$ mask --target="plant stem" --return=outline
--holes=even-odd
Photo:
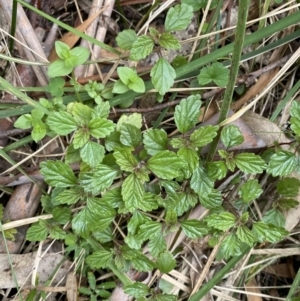
[[[238,73],[240,62],[241,55],[243,47],[244,40],[248,13],[249,4],[249,0],[245,0],[242,5],[239,5],[237,26],[236,31],[236,35],[232,57],[232,63],[230,71],[229,79],[227,87],[225,91],[224,98],[220,112],[218,123],[220,123],[226,119],[232,102],[232,98],[234,91],[236,80]],[[218,134],[213,141],[210,148],[208,155],[208,161],[211,161],[214,157],[220,137],[221,130],[219,130]]]

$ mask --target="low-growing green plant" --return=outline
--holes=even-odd
[[[261,155],[248,152],[236,153],[232,148],[243,143],[244,138],[238,127],[231,125],[223,127],[209,125],[197,127],[202,103],[200,94],[192,95],[182,99],[175,109],[174,118],[178,135],[170,140],[165,129],[148,129],[142,132],[142,115],[137,113],[122,116],[115,122],[109,119],[110,105],[108,100],[116,93],[121,94],[129,90],[141,93],[145,92],[145,83],[133,68],[119,67],[117,71],[120,79],[111,87],[90,81],[84,88],[94,101],[87,104],[77,99],[67,105],[62,102],[64,80],[58,77],[72,73],[74,67],[85,62],[87,58],[86,51],[67,48],[62,42],[56,45],[59,59],[49,66],[51,80],[47,90],[55,97],[52,102],[40,98],[40,108],[33,109],[31,113],[20,116],[15,123],[15,127],[26,129],[32,128],[31,137],[37,142],[46,136],[72,137],[62,161],[48,160],[41,163],[41,174],[52,189],[51,193],[42,197],[43,210],[54,217],[48,220],[40,220],[27,231],[28,241],[41,241],[50,238],[64,240],[68,251],[74,251],[77,257],[81,249],[85,249],[84,270],[88,275],[89,288],[81,288],[80,292],[95,300],[99,297],[108,298],[107,285],[98,286],[92,271],[100,269],[111,269],[125,285],[125,292],[141,300],[177,300],[177,296],[165,294],[140,282],[132,283],[124,274],[132,268],[139,271],[150,271],[157,269],[162,273],[167,273],[176,267],[176,260],[168,248],[165,237],[173,232],[183,232],[190,240],[209,236],[209,245],[214,246],[221,240],[219,258],[228,258],[240,255],[243,247],[265,242],[273,243],[282,240],[288,233],[284,228],[284,211],[297,205],[293,198],[298,194],[300,184],[297,179],[287,178],[292,171],[299,170],[299,162],[295,152],[276,147]],[[117,36],[117,44],[125,50],[130,50],[130,59],[137,61],[145,58],[151,53],[156,45],[167,50],[180,48],[180,42],[173,36],[172,31],[185,29],[191,20],[194,8],[186,4],[180,4],[169,9],[165,23],[165,32],[159,33],[153,28],[149,28],[149,34],[139,36],[132,30],[125,30]],[[258,175],[265,172],[274,177],[280,177],[277,187],[277,197],[271,210],[267,211],[261,220],[252,213],[250,206],[263,192],[258,181],[252,177],[240,185],[237,199],[230,201],[230,211],[224,204],[222,192],[215,188],[215,182],[223,179],[233,171],[239,171],[240,175]],[[161,56],[152,68],[150,73],[153,85],[160,95],[164,95],[174,84],[176,71],[168,61]],[[204,85],[211,83],[224,87],[228,81],[228,70],[219,62],[214,62],[199,70],[198,83]],[[225,149],[218,150],[218,154],[210,162],[201,151],[219,135]],[[300,104],[294,101],[291,111],[291,127],[296,139],[300,140]],[[211,211],[202,221],[188,218],[188,213],[199,203]],[[146,246],[149,252],[148,257],[143,251]],[[114,223],[119,225],[114,232]],[[63,228],[68,222],[71,227]]]

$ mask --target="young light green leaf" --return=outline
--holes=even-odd
[[[142,298],[146,296],[149,292],[149,289],[147,285],[140,282],[135,282],[135,283],[128,285],[127,284],[124,288],[125,293],[134,297],[135,298]]]
[[[114,84],[112,92],[116,94],[122,94],[128,91],[129,91],[129,87],[126,85],[119,79],[120,80],[117,80]]]
[[[89,166],[94,167],[102,163],[103,157],[104,159],[105,150],[103,146],[98,143],[92,141],[88,141],[80,150],[80,156],[83,162],[84,162],[89,165]]]
[[[167,133],[162,129],[150,129],[143,133],[143,143],[146,150],[149,155],[154,155],[159,152],[162,151],[167,150],[167,144],[168,140],[167,137]]]
[[[236,125],[226,125],[222,130],[221,135],[221,139],[224,145],[227,149],[232,147],[238,145],[242,144],[244,142],[244,138],[239,129]]]
[[[89,50],[87,48],[79,46],[78,46],[70,50],[72,56],[75,56],[77,58],[77,62],[76,63],[73,67],[81,65],[86,62],[90,54]]]
[[[272,209],[266,212],[263,217],[262,221],[266,223],[267,224],[272,224],[275,226],[281,227],[284,228],[286,220],[282,212],[281,212],[277,209],[276,208],[272,208]]]
[[[263,192],[257,180],[251,179],[250,179],[240,187],[239,192],[239,194],[244,201],[244,202],[248,203],[253,200],[258,198]]]
[[[261,157],[256,155],[252,153],[243,153],[236,155],[234,158],[235,163],[239,169],[243,172],[247,174],[257,174],[262,173],[266,166],[265,162]]]
[[[180,104],[176,106],[174,116],[175,123],[177,127],[181,133],[184,133],[193,128],[195,125],[199,120],[201,103],[200,99],[200,95],[193,95],[191,96],[190,96],[186,99],[181,100]]]
[[[235,225],[236,221],[236,217],[232,214],[228,212],[223,212],[219,214],[214,214],[207,218],[207,222],[208,226],[209,226],[222,231],[225,231],[229,229]]]
[[[297,164],[297,160],[296,156],[292,152],[284,151],[282,150],[272,155],[269,162],[267,169],[267,173],[271,174],[273,177],[280,176],[287,176],[296,168]]]
[[[237,236],[240,240],[241,241],[247,244],[251,247],[252,247],[255,242],[255,238],[253,234],[249,228],[244,225],[240,225],[237,229],[236,234]]]
[[[282,196],[287,197],[295,197],[297,196],[299,191],[300,183],[299,179],[287,177],[278,181],[277,186],[277,190]]]
[[[201,147],[206,145],[212,142],[213,138],[217,135],[217,132],[219,128],[218,126],[207,125],[209,126],[205,126],[201,127],[193,132],[191,135],[190,139],[192,143],[192,146],[197,147]]]
[[[77,129],[77,125],[75,120],[73,116],[69,113],[65,111],[61,111],[59,112],[55,112],[49,115],[46,121],[48,125],[52,131],[59,135],[67,135]]]
[[[167,32],[165,32],[161,34],[158,42],[160,46],[166,48],[166,49],[170,49],[174,50],[182,48],[177,38],[173,37],[175,36]]]
[[[43,225],[39,223],[35,223],[29,228],[26,235],[26,239],[29,241],[42,241],[46,239],[48,235],[48,230]]]
[[[73,66],[71,65],[69,66],[65,65],[65,60],[59,59],[51,63],[48,69],[48,76],[51,77],[65,76],[72,72],[73,68]]]
[[[209,82],[214,82],[217,86],[221,87],[225,87],[227,85],[229,76],[229,72],[228,68],[224,67],[222,63],[218,62],[214,63],[210,66],[202,68],[198,77],[197,77],[199,84],[204,85],[211,83]]]
[[[211,181],[202,167],[198,166],[193,174],[191,178],[191,182],[190,183],[191,187],[197,194],[202,195],[208,195],[211,191],[213,187],[214,183]]]
[[[92,109],[88,106],[81,103],[74,103],[72,106],[71,110],[71,114],[72,114],[75,120],[77,125],[81,127],[87,124],[91,119],[92,113]]]
[[[138,61],[147,57],[152,51],[154,46],[154,42],[152,38],[148,36],[144,35],[140,36],[133,42],[131,50],[129,59],[131,60]]]
[[[103,118],[105,119],[109,116],[110,108],[109,102],[102,102],[102,103],[97,105],[92,111],[92,119],[93,119],[97,117]]]
[[[165,252],[161,253],[157,259],[157,263],[156,261],[157,267],[161,273],[168,273],[172,271],[175,267],[176,265],[176,261],[173,256],[169,251],[163,251]]]
[[[181,221],[180,224],[186,236],[190,238],[190,239],[194,239],[199,238],[208,233],[206,225],[204,223],[194,219],[190,219],[190,220]]]
[[[79,212],[73,217],[72,222],[72,228],[73,232],[77,235],[79,235],[85,238],[89,237],[90,233],[90,230],[88,226],[90,217],[90,213],[88,209],[86,208],[85,208]]]
[[[117,163],[123,171],[134,172],[135,168],[137,167],[138,163],[137,159],[134,157],[131,151],[131,149],[127,148],[125,148],[119,151],[115,151],[113,155],[115,158]]]
[[[117,70],[119,76],[122,82],[129,88],[134,91],[138,93],[143,93],[145,90],[145,86],[143,81],[137,74],[136,70],[126,67],[118,67]]]
[[[152,81],[153,85],[160,95],[164,95],[172,87],[174,83],[174,79],[176,78],[176,73],[174,69],[171,65],[166,59],[162,58],[160,58],[155,64],[152,68],[150,74]]]
[[[115,128],[115,124],[110,120],[98,117],[93,119],[88,123],[88,127],[92,136],[98,139],[100,138],[104,138],[110,134]]]
[[[31,114],[26,114],[22,115],[15,121],[14,126],[16,128],[24,129],[28,129],[32,127],[32,118]]]
[[[134,212],[135,210],[139,208],[139,205],[142,200],[143,196],[145,192],[144,188],[140,180],[134,174],[130,174],[124,181],[122,185],[122,194],[123,200],[125,204],[126,209],[130,212]]]
[[[162,151],[152,156],[147,162],[147,167],[158,177],[162,179],[165,179],[170,180],[176,177],[180,174],[180,169],[183,165],[183,164],[179,157],[174,153],[170,151],[166,150],[167,151]]]
[[[161,233],[156,236],[150,239],[148,245],[149,250],[152,256],[156,258],[161,253],[165,251],[167,247],[166,242],[162,234],[163,233]]]
[[[80,177],[80,183],[86,192],[90,192],[94,195],[96,195],[103,191],[109,187],[110,187],[116,176],[118,172],[107,165],[101,164],[97,166],[92,170],[88,172],[83,173]]]
[[[140,129],[142,128],[142,115],[139,113],[132,113],[134,114],[126,115],[125,114],[120,117],[117,123],[117,127],[116,130],[119,131],[120,131],[123,124],[130,124],[135,126]]]
[[[93,253],[86,258],[86,262],[91,268],[96,269],[105,268],[111,263],[113,255],[111,251],[105,250],[100,250]]]
[[[171,139],[170,143],[173,148],[175,148],[179,149],[186,146],[186,139],[185,139],[181,137],[177,138],[175,138]]]
[[[142,137],[141,130],[135,126],[130,124],[125,124],[124,122],[121,127],[121,133],[120,140],[123,145],[135,148],[141,141]]]
[[[32,124],[33,128],[31,134],[31,135],[33,139],[36,143],[42,139],[46,136],[47,130],[45,124],[40,120],[36,120],[34,118]]]
[[[241,254],[241,242],[238,238],[235,233],[230,233],[223,241],[221,245],[221,249],[223,256],[224,254],[225,259],[227,259],[233,256],[237,256]]]
[[[119,47],[125,50],[130,50],[132,47],[133,43],[137,40],[137,36],[134,30],[130,29],[126,29],[119,33],[116,38],[116,41]]]
[[[273,243],[274,243],[281,240],[286,236],[290,233],[283,228],[275,226],[271,224],[267,224],[263,222],[255,222],[254,221],[252,230],[254,235],[258,241],[262,243],[263,242],[267,241]]]
[[[60,161],[56,161],[48,160],[41,163],[41,173],[44,177],[46,182],[51,186],[56,187],[67,187],[74,186],[77,184],[77,180],[70,166]]]
[[[168,11],[165,22],[165,30],[167,31],[185,30],[187,27],[190,23],[193,16],[193,9],[190,5],[183,4],[181,5],[179,4],[170,8]]]

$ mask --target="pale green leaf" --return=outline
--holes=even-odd
[[[215,180],[219,180],[223,179],[226,175],[227,173],[227,169],[226,165],[224,161],[216,161],[212,162],[208,162],[207,165],[207,173],[209,178],[214,181]]]
[[[137,159],[134,157],[131,151],[131,149],[127,148],[125,148],[117,152],[116,150],[113,154],[113,155],[115,158],[117,163],[123,171],[132,172],[134,172],[135,168],[137,167],[138,163]]]
[[[209,82],[214,82],[217,86],[221,87],[225,87],[227,85],[229,76],[229,70],[221,63],[217,62],[210,65],[212,66],[204,67],[202,68],[198,77],[197,77],[199,84],[204,85],[211,83]]]
[[[71,110],[71,114],[72,114],[75,120],[77,125],[80,126],[80,127],[85,125],[90,121],[92,113],[92,109],[88,106],[81,103],[74,103],[72,106]]]
[[[181,100],[181,102],[176,106],[174,116],[175,123],[177,127],[181,133],[184,133],[193,128],[195,125],[199,120],[201,103],[200,99],[200,95],[193,95],[191,96],[190,96],[186,99]]]
[[[160,234],[162,229],[162,224],[158,222],[154,221],[149,221],[141,225],[137,235],[137,239],[140,240],[144,241],[149,239],[153,239],[154,238]]]
[[[277,209],[276,208],[272,208],[272,209],[266,212],[263,217],[262,221],[268,224],[274,224],[272,225],[278,226],[284,228],[285,226],[286,220],[282,212],[281,212]]]
[[[169,152],[168,150],[157,153],[150,158],[147,163],[147,167],[158,177],[162,179],[165,179],[170,180],[176,177],[180,174],[180,169],[183,165],[183,164],[180,158],[174,153],[170,151]]]
[[[184,4],[180,5],[180,4],[170,8],[168,11],[165,22],[165,30],[168,31],[183,30],[187,28],[187,27],[190,23],[193,16],[193,9],[191,6]]]
[[[93,119],[89,122],[88,127],[92,136],[99,139],[100,138],[104,138],[110,134],[115,128],[115,124],[110,120],[98,117]]]
[[[140,36],[133,42],[131,50],[129,59],[131,60],[138,61],[145,58],[150,54],[151,54],[154,46],[154,42],[152,38],[148,36],[144,35],[143,35],[141,36]]]
[[[48,125],[52,131],[59,135],[67,135],[77,129],[77,125],[75,120],[73,116],[69,113],[65,111],[61,111],[59,112],[55,112],[49,115],[46,121]]]
[[[182,172],[183,172],[186,179],[190,178],[191,176],[194,172],[199,164],[199,157],[195,150],[191,149],[192,148],[183,147],[182,149],[181,147],[177,153],[178,157],[181,158],[182,162],[184,162],[185,166],[182,168]]]
[[[129,87],[126,85],[119,79],[120,80],[117,80],[114,84],[112,92],[116,94],[122,94],[128,91],[129,91]]]
[[[80,150],[80,156],[83,162],[84,162],[90,166],[93,167],[102,163],[103,157],[104,159],[105,150],[103,146],[98,143],[92,141],[88,141]]]
[[[295,197],[298,195],[300,183],[299,179],[287,177],[288,178],[281,179],[277,184],[277,190],[282,196],[287,197]]]
[[[133,43],[137,40],[137,36],[134,30],[130,29],[126,29],[119,33],[116,38],[116,41],[119,47],[125,50],[130,50],[132,47]]]
[[[116,130],[119,131],[120,131],[123,124],[130,124],[140,129],[142,128],[142,115],[139,113],[132,113],[134,114],[126,115],[125,114],[120,117],[117,123],[117,127]]]
[[[221,251],[225,258],[226,259],[231,258],[229,257],[237,256],[241,254],[241,242],[238,238],[235,233],[232,233],[227,236],[226,236],[221,245]]]
[[[175,78],[176,78],[176,73],[174,69],[171,65],[166,59],[162,58],[160,58],[155,64],[152,68],[150,74],[152,81],[153,84],[155,88],[159,93],[160,95],[164,95],[173,86]]]
[[[65,187],[74,186],[77,184],[77,180],[70,166],[60,161],[56,161],[48,160],[41,163],[41,173],[44,177],[46,182],[51,186],[56,187]]]
[[[63,204],[67,204],[69,205],[74,204],[80,200],[81,198],[82,200],[82,194],[81,190],[75,187],[76,188],[66,189],[54,196],[54,200],[56,203]],[[53,195],[52,196],[53,198]]]
[[[244,138],[240,131],[238,127],[234,125],[226,125],[222,130],[221,135],[221,139],[224,145],[227,149],[232,147],[238,145],[242,144],[244,142]]]
[[[160,232],[160,234],[154,237],[149,240],[148,247],[150,252],[153,257],[158,257],[159,254],[165,251],[167,247],[166,242],[162,234]]]
[[[156,261],[157,267],[161,273],[168,273],[172,271],[175,267],[176,265],[176,261],[173,256],[169,251],[163,251],[165,252],[161,253],[157,259],[157,263]]]
[[[177,38],[173,37],[175,36],[167,32],[165,32],[161,34],[158,42],[160,46],[166,48],[166,49],[170,49],[174,50],[182,48]]]
[[[267,169],[267,172],[273,176],[287,176],[296,168],[297,164],[297,160],[296,156],[292,152],[284,151],[279,151],[271,156]]]
[[[89,141],[90,137],[90,133],[87,129],[83,128],[79,128],[75,133],[73,137],[73,141],[72,141],[74,149],[78,149],[82,147]]]
[[[77,62],[75,66],[73,67],[81,65],[86,62],[89,57],[90,53],[88,49],[85,47],[78,46],[70,50],[72,56],[76,56],[77,58]]]
[[[23,114],[25,115],[21,115],[14,123],[14,127],[17,128],[24,129],[28,129],[32,127],[32,118],[31,114]]]
[[[39,223],[35,223],[29,228],[26,235],[26,239],[29,241],[42,241],[46,239],[48,235],[48,230],[44,226]]]
[[[142,298],[146,296],[149,292],[149,289],[147,285],[140,282],[135,282],[135,283],[128,285],[127,284],[124,288],[125,293],[134,297],[135,298]]]
[[[121,133],[120,140],[123,145],[128,146],[135,148],[141,141],[142,137],[141,130],[135,126],[130,124],[123,123],[121,127]]]
[[[168,144],[167,133],[162,129],[150,129],[143,133],[143,140],[144,146],[147,151],[148,155],[154,155],[159,152],[162,151],[167,150],[167,142]]]
[[[217,208],[221,206],[223,201],[220,191],[216,190],[217,189],[213,189],[207,194],[199,194],[199,198],[200,202],[205,208],[212,209]]]

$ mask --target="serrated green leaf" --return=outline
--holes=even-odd
[[[263,242],[267,241],[273,243],[274,243],[281,240],[286,236],[290,233],[284,229],[285,228],[275,226],[271,224],[267,224],[263,222],[254,222],[253,225],[252,231],[254,235],[259,242]]]
[[[48,235],[48,230],[44,226],[39,223],[35,223],[29,228],[26,235],[26,239],[29,241],[42,241],[46,239]]]
[[[287,210],[293,208],[294,208],[299,205],[299,202],[295,200],[291,199],[279,199],[278,202],[278,206],[283,210]]]
[[[141,130],[135,126],[134,125],[123,123],[120,130],[121,132],[120,140],[123,145],[135,148],[141,141],[142,137]]]
[[[208,233],[206,225],[204,223],[194,219],[190,219],[190,220],[181,221],[180,224],[185,235],[190,238],[193,239],[199,238]]]
[[[179,157],[174,153],[170,151],[169,152],[168,150],[157,153],[150,158],[147,163],[147,167],[158,177],[162,179],[165,179],[170,180],[176,177],[180,174],[180,168],[181,168],[183,164]]]
[[[229,259],[228,258],[233,256],[237,256],[241,254],[241,242],[236,235],[237,234],[232,233],[227,236],[226,236],[221,245],[221,249],[223,256],[224,254],[225,259]]]
[[[288,178],[281,179],[277,184],[277,190],[282,196],[287,197],[295,197],[297,196],[299,191],[300,183],[299,179],[287,177]]]
[[[72,228],[75,234],[79,235],[83,237],[87,237],[90,235],[90,231],[88,227],[88,223],[90,215],[89,214],[89,210],[86,208],[84,208],[84,209],[77,213],[72,220]]]
[[[137,239],[137,237],[132,235],[127,235],[125,239],[124,240],[125,242],[131,249],[138,250],[140,249],[143,242],[143,241]]]
[[[161,232],[160,234],[150,239],[148,245],[149,250],[152,256],[156,258],[161,253],[165,251],[167,247],[166,242]]]
[[[106,165],[102,164],[100,164],[91,171],[87,172],[80,176],[80,183],[86,192],[90,192],[94,195],[96,195],[102,192],[109,187],[110,187],[116,176],[118,172],[110,167]]]
[[[200,95],[193,95],[191,96],[190,96],[186,99],[181,100],[181,102],[176,106],[174,116],[175,123],[177,127],[181,133],[184,133],[193,128],[195,125],[199,120],[201,103],[200,99]]]
[[[40,166],[41,166],[41,173],[44,177],[46,182],[51,186],[56,187],[65,187],[74,186],[77,184],[77,180],[70,166],[60,161],[56,161],[48,160],[49,161],[42,162]]]
[[[211,191],[213,187],[214,183],[211,181],[202,167],[198,166],[192,176],[191,179],[190,185],[193,190],[198,194],[202,195],[206,194],[207,196]]]
[[[223,200],[220,191],[216,190],[217,189],[213,189],[207,194],[199,194],[199,198],[200,202],[205,208],[212,209],[220,207],[220,205],[222,205]]]
[[[158,208],[157,196],[151,193],[147,192],[146,192],[143,197],[141,201],[139,202],[137,210],[138,209],[139,209],[145,212],[149,212],[153,210]]]
[[[261,157],[251,153],[243,153],[236,155],[234,158],[235,163],[239,169],[243,172],[247,174],[257,174],[262,173],[266,166],[265,162]]]
[[[184,173],[184,176],[186,179],[190,178],[199,164],[199,157],[195,150],[189,148],[183,147],[182,149],[181,147],[177,153],[178,157],[185,163],[185,167],[182,168],[182,172]]]
[[[73,143],[72,143],[68,146],[66,154],[65,161],[67,164],[71,164],[77,162],[79,162],[81,160],[80,153],[80,149],[75,149]]]
[[[162,224],[158,222],[153,221],[149,221],[144,224],[141,225],[137,235],[137,239],[143,241],[154,238],[160,234],[162,229]]]
[[[247,244],[251,247],[252,247],[255,242],[255,239],[253,234],[249,228],[244,225],[242,225],[237,228],[236,234],[239,240]]]
[[[152,68],[150,74],[153,85],[160,95],[164,95],[173,86],[175,78],[176,78],[176,73],[174,69],[171,65],[167,60],[163,58],[159,58],[159,59]]]
[[[74,103],[72,106],[71,113],[73,116],[75,120],[77,125],[81,127],[82,126],[86,125],[91,119],[92,113],[92,109],[88,106],[81,103]]]
[[[116,130],[119,131],[120,131],[123,124],[130,124],[137,127],[139,129],[143,128],[142,127],[142,115],[139,113],[132,113],[134,114],[126,115],[125,114],[120,117],[117,123],[117,127]]]
[[[153,299],[150,297],[149,301],[177,301],[178,299],[179,298],[175,295],[167,294],[155,294],[157,295],[153,296]]]
[[[115,128],[115,124],[110,120],[98,117],[93,119],[89,122],[88,127],[92,136],[98,139],[100,138],[104,138],[110,134]]]
[[[75,133],[73,139],[73,147],[76,149],[78,149],[82,147],[89,141],[90,137],[90,133],[88,129],[84,128],[79,128]]]
[[[236,217],[232,214],[228,212],[223,212],[219,214],[215,214],[211,215],[207,218],[207,222],[208,226],[212,227],[219,230],[224,231],[228,230],[236,224]]]
[[[173,37],[175,36],[167,32],[165,32],[161,34],[158,42],[160,46],[166,48],[166,49],[170,49],[174,50],[182,48],[177,38]]]
[[[212,162],[208,162],[207,167],[207,174],[210,179],[214,181],[215,180],[219,180],[223,179],[226,175],[227,173],[227,169],[226,165],[224,161],[216,161]]]
[[[58,223],[64,225],[71,220],[71,212],[70,208],[66,207],[58,206],[60,207],[55,207],[52,212],[53,216],[53,218],[57,224]]]
[[[100,269],[101,268],[105,268],[111,263],[112,259],[113,256],[111,251],[105,250],[100,250],[93,253],[86,258],[86,263],[92,268]]]
[[[49,115],[46,121],[48,125],[52,131],[59,135],[67,135],[77,129],[77,125],[75,120],[71,114],[65,111],[61,111],[59,112],[55,112]]]
[[[239,192],[239,194],[244,201],[244,202],[248,203],[253,200],[258,198],[263,192],[263,191],[257,180],[251,179],[250,179],[240,187]]]
[[[191,135],[190,139],[192,143],[192,146],[197,147],[201,147],[206,145],[212,142],[214,137],[216,137],[219,126],[213,126],[209,125],[207,126],[201,127],[193,132]]]
[[[227,85],[229,76],[229,72],[228,68],[224,67],[224,65],[218,62],[211,64],[211,66],[205,67],[202,68],[197,78],[200,85],[206,85],[210,83],[210,82],[214,82],[217,86],[221,87],[225,87]]]
[[[232,147],[238,145],[242,144],[244,142],[244,138],[240,131],[238,127],[234,125],[226,125],[222,130],[221,135],[221,139],[224,145],[227,149]]]
[[[276,208],[272,208],[272,209],[266,212],[263,217],[262,221],[266,223],[267,224],[272,224],[276,226],[284,228],[285,227],[285,223],[286,221],[284,216],[282,212],[281,212],[277,209]]]
[[[115,158],[117,163],[123,171],[134,172],[138,164],[138,163],[137,159],[133,156],[131,149],[127,148],[125,148],[117,152],[116,150],[113,154],[113,155]]]
[[[122,194],[123,200],[125,204],[126,209],[130,212],[132,212],[139,208],[139,205],[143,198],[145,191],[143,186],[140,180],[134,174],[130,174],[124,181],[122,185]]]
[[[293,100],[291,108],[290,113],[292,117],[290,121],[291,123],[291,128],[294,132],[296,135],[300,136],[300,106],[299,102]]]
[[[93,167],[98,165],[103,162],[102,161],[104,157],[105,151],[104,147],[98,143],[92,141],[88,141],[80,150],[80,156],[83,162],[84,162],[90,166]]]
[[[131,217],[128,223],[127,224],[127,228],[128,232],[130,235],[134,235],[137,234],[138,230],[140,226],[141,225],[151,220],[151,219],[140,212],[135,210]]]
[[[119,33],[116,38],[116,41],[119,47],[125,50],[130,50],[132,47],[133,43],[137,40],[137,36],[134,30],[130,29],[126,29]]]
[[[125,293],[130,295],[136,298],[142,298],[146,296],[149,292],[149,289],[147,285],[140,282],[135,282],[135,283],[128,285],[127,284],[124,288]]]
[[[173,256],[169,251],[163,251],[165,252],[161,253],[157,259],[157,263],[156,261],[157,267],[161,273],[168,273],[172,271],[175,267],[176,265],[176,261]]]
[[[66,236],[66,232],[60,228],[56,225],[51,225],[51,227],[49,227],[49,235],[52,239],[61,240],[59,239],[64,239]]]
[[[190,23],[193,16],[193,9],[191,6],[184,4],[180,5],[177,5],[169,9],[165,20],[165,30],[168,31],[183,30],[187,28],[187,27]]]
[[[143,133],[143,143],[146,150],[149,155],[154,155],[159,152],[167,149],[167,144],[168,140],[167,137],[167,133],[162,129],[150,129]]]
[[[150,54],[151,54],[154,46],[154,42],[152,38],[148,36],[144,35],[143,35],[141,36],[140,36],[133,42],[131,50],[129,59],[131,60],[138,61],[145,58]]]
[[[131,260],[133,261],[131,262],[134,268],[139,271],[151,271],[153,270],[155,265],[154,264],[148,257],[142,254],[139,254]]]
[[[109,102],[102,102],[102,103],[97,105],[92,111],[92,117],[93,119],[97,117],[103,118],[105,119],[109,116],[110,108]]]
[[[273,176],[273,177],[278,176],[286,176],[288,175],[296,168],[297,164],[297,160],[296,155],[292,153],[287,151],[279,151],[271,156],[267,169],[267,172]]]
[[[116,213],[112,206],[106,202],[99,198],[91,196],[87,197],[87,207],[90,213],[91,217],[91,219],[89,223],[92,227],[97,227],[98,221],[99,220],[103,218],[110,217],[115,217]]]
[[[175,148],[179,149],[186,146],[186,140],[184,138],[180,137],[181,138],[175,138],[171,139],[170,143],[173,148]]]

